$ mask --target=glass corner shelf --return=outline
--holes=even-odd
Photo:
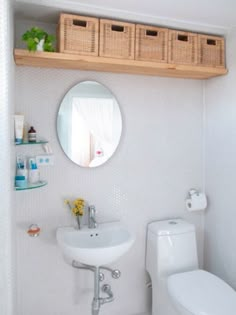
[[[30,184],[28,183],[26,187],[19,187],[15,186],[15,190],[17,191],[28,190],[42,187],[46,185],[47,185],[47,181],[39,181],[39,182],[34,184]]]
[[[45,144],[49,142],[46,140],[38,140],[35,142],[24,141],[20,143],[16,143],[15,141],[15,144],[16,146],[21,145],[30,145]]]

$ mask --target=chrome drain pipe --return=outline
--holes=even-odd
[[[108,295],[108,297],[99,299],[101,300],[101,304],[109,303],[113,301],[114,300],[114,296],[111,290],[111,286],[108,284],[104,284],[102,288],[102,291]]]
[[[101,290],[109,296],[101,299],[100,295],[100,282],[104,280],[104,274],[100,272],[100,269],[106,270],[111,272],[111,274],[114,279],[118,279],[121,275],[121,272],[118,270],[114,270],[108,267],[104,266],[99,267],[86,265],[85,264],[81,264],[76,261],[72,261],[72,267],[79,269],[92,271],[94,274],[94,297],[92,303],[92,315],[99,315],[100,307],[103,304],[112,302],[114,300],[114,296],[111,290],[111,286],[109,284],[105,284],[103,285]]]
[[[95,267],[94,274],[94,297],[92,303],[92,315],[98,315],[100,308],[100,302],[101,304],[100,297],[100,292],[99,279],[100,269],[99,267]]]
[[[99,310],[101,309],[96,309],[96,310],[92,308],[92,315],[98,315],[99,314]]]
[[[74,259],[72,262],[72,267],[79,269],[89,270],[93,272],[94,272],[95,267],[83,264],[78,264]]]

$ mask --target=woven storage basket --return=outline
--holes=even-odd
[[[168,56],[168,63],[185,64],[196,65],[197,63],[197,34],[186,32],[179,31],[175,30],[169,30]]]
[[[167,63],[168,40],[168,29],[136,24],[136,34],[135,55],[135,59],[137,60],[150,61],[154,61]]]
[[[225,67],[225,45],[224,38],[220,37],[198,34],[198,64],[200,65],[214,67]]]
[[[135,30],[135,24],[128,23],[117,21],[101,19],[100,22],[100,34],[99,51],[99,55],[104,57],[108,57],[128,59],[134,59],[134,52]]]
[[[96,18],[82,16],[76,15],[65,14],[61,14],[58,26],[58,48],[59,52],[86,55],[98,56],[98,42],[99,24],[99,20]]]

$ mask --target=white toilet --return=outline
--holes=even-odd
[[[236,292],[222,280],[215,276],[205,271],[198,269],[198,262],[195,231],[195,227],[181,219],[168,220],[152,222],[148,225],[147,238],[146,267],[152,281],[152,315],[236,315]]]

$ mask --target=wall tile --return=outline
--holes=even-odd
[[[101,314],[139,314],[150,310],[150,290],[146,289],[145,256],[145,244],[146,226],[149,221],[173,217],[184,217],[197,226],[200,258],[202,262],[203,223],[201,215],[189,214],[185,211],[184,199],[189,188],[194,187],[201,188],[203,184],[202,137],[202,83],[198,81],[104,73],[22,67],[18,67],[16,73],[16,110],[25,114],[26,120],[37,129],[38,134],[50,140],[55,156],[55,166],[40,170],[42,177],[48,180],[48,186],[32,191],[15,193],[17,226],[18,302],[18,315],[48,315],[83,314],[90,314],[93,280],[90,273],[75,270],[63,261],[55,240],[55,230],[58,225],[73,224],[72,218],[63,204],[63,198],[82,196],[97,208],[99,221],[118,219],[123,221],[136,235],[137,240],[130,252],[115,263],[114,267],[120,268],[123,276],[118,282],[108,278],[116,297],[114,302],[101,308]],[[58,143],[56,131],[56,116],[61,101],[66,92],[74,85],[82,80],[95,80],[107,86],[117,98],[121,109],[123,120],[123,131],[120,144],[115,155],[103,166],[93,169],[80,168],[68,160]],[[30,223],[38,223],[43,230],[39,239],[30,239],[25,232]],[[20,148],[25,155],[38,154],[42,147],[32,148]]]
[[[235,100],[236,96],[235,89],[235,83],[236,66],[233,52],[236,50],[236,29],[233,29],[229,34],[226,41],[227,45],[227,65],[229,72],[225,77],[207,81],[206,86],[206,187],[210,201],[210,205],[209,210],[206,214],[206,225],[205,230],[206,234],[205,247],[205,265],[206,269],[216,274],[226,281],[236,289],[236,274],[235,270],[236,258],[235,251],[232,246],[232,240],[236,238],[235,225],[235,221],[236,217],[235,212],[236,158],[236,113]]]
[[[12,204],[11,200],[13,187],[13,170],[11,158],[13,149],[11,143],[12,143],[11,122],[14,98],[13,88],[14,84],[13,73],[14,69],[12,57],[13,35],[13,14],[12,1],[4,0],[0,2],[0,72],[1,76],[0,85],[0,146],[1,150],[0,157],[0,176],[1,180],[0,197],[1,202],[0,211],[0,297],[0,314],[9,315],[13,315],[14,311],[14,280],[15,266],[13,263],[13,249],[14,245],[12,231],[13,218],[11,217],[12,209]]]

